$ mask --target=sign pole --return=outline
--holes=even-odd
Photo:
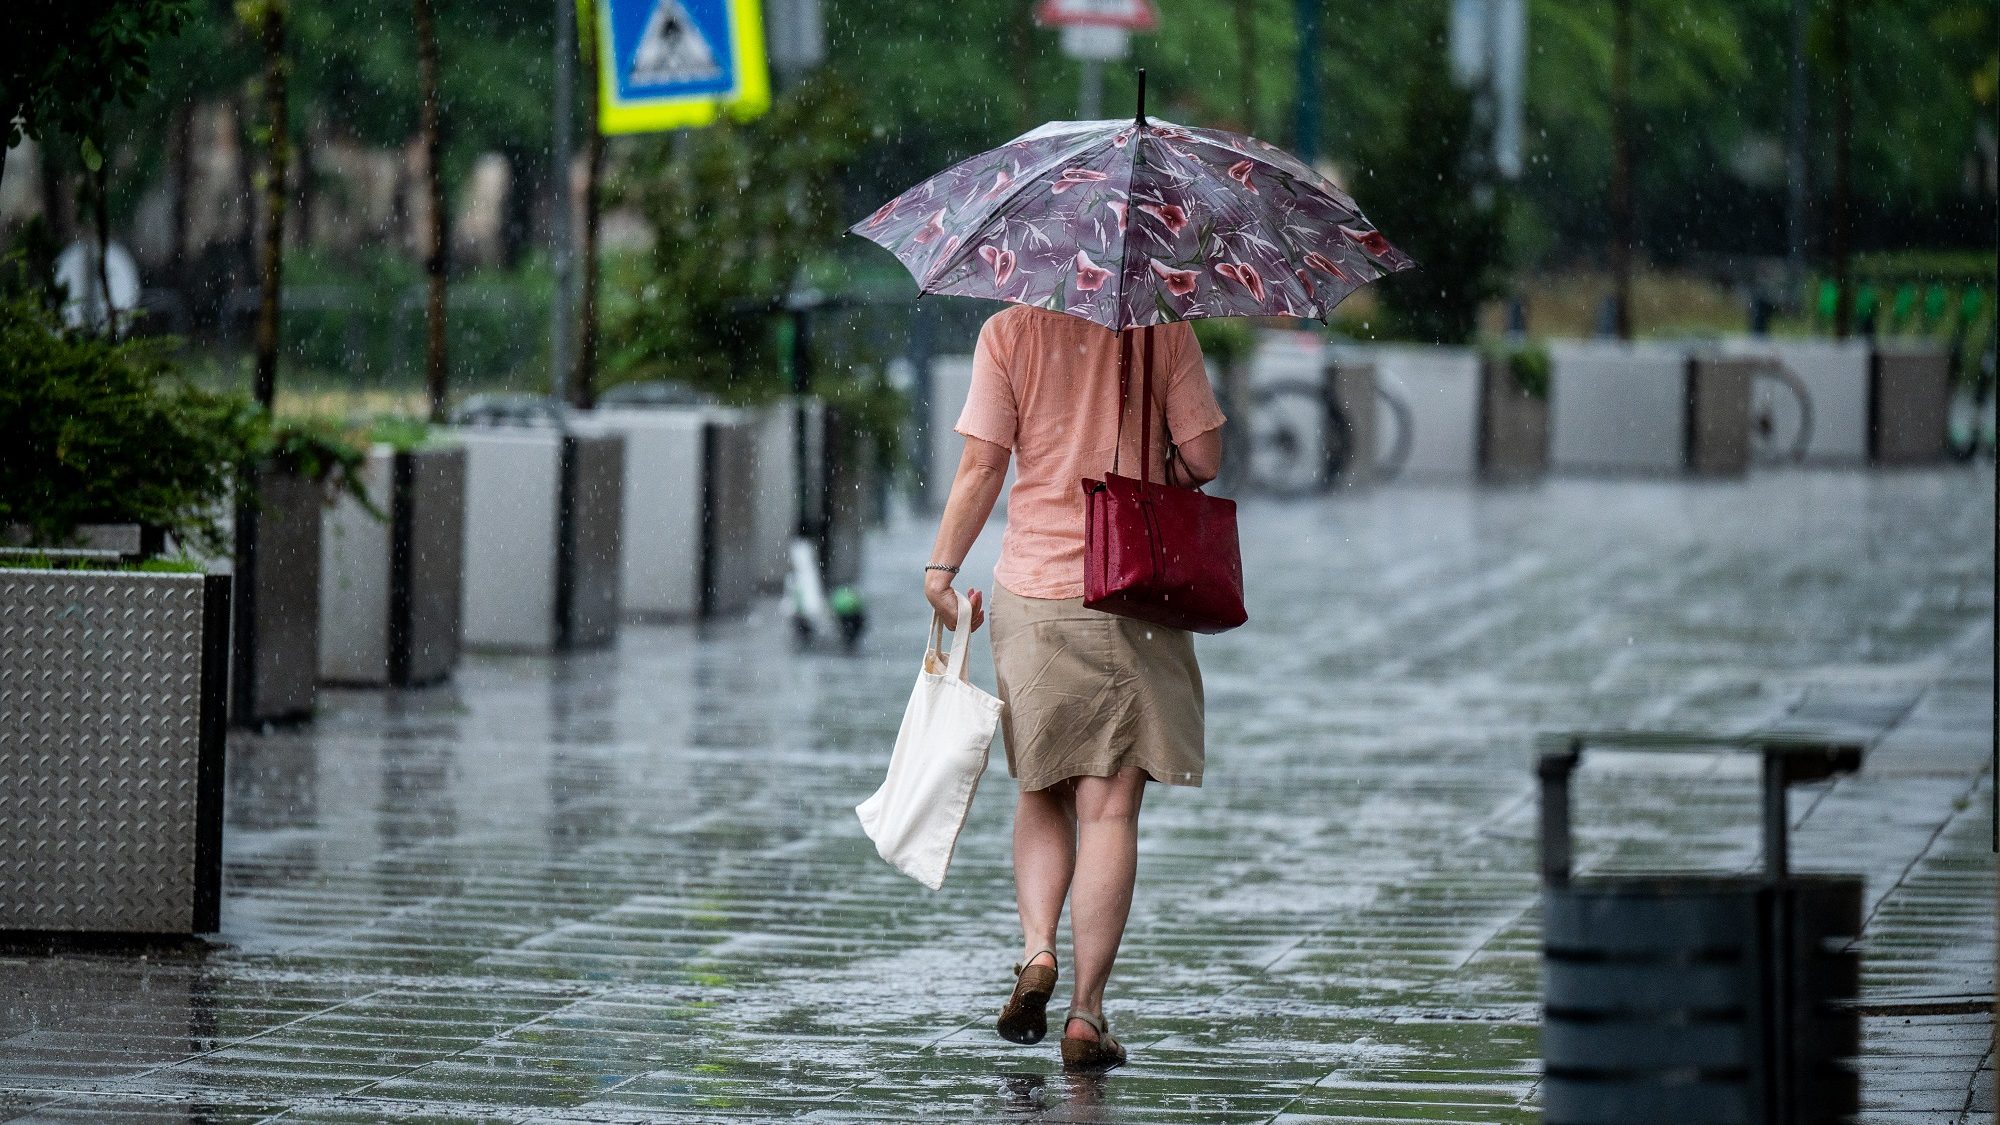
[[[1079,119],[1094,120],[1102,117],[1103,73],[1103,60],[1093,57],[1081,59],[1081,83],[1079,101]]]
[[[573,151],[572,114],[574,101],[576,16],[572,0],[554,0],[554,65],[551,247],[553,271],[551,359],[551,397],[560,402],[568,401],[569,378],[574,359],[573,335],[576,327],[571,307],[573,256],[572,206],[569,176]]]

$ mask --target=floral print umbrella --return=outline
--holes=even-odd
[[[1141,116],[1136,120],[1053,122],[924,180],[849,229],[893,251],[917,279],[920,291],[998,299],[1056,310],[1115,330],[1204,317],[1282,315],[1323,320],[1341,300],[1369,281],[1416,265],[1369,224],[1351,197],[1297,159],[1255,138],[1218,130],[1189,128]]]

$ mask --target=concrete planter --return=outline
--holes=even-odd
[[[380,521],[350,498],[343,497],[324,513],[322,542],[320,672],[326,682],[414,687],[448,678],[459,658],[466,453],[458,447],[438,447],[401,451],[379,444],[372,449],[363,472],[364,485],[389,518]]]
[[[322,483],[279,468],[266,467],[254,474],[255,501],[239,505],[237,544],[230,715],[238,726],[309,719],[316,705],[319,675],[321,528],[326,491]]]
[[[1760,361],[1739,356],[1690,352],[1684,345],[1632,344],[1575,341],[1557,344],[1551,351],[1551,462],[1560,471],[1601,474],[1733,476],[1746,472],[1750,461],[1753,378]]]
[[[1852,465],[1867,463],[1870,451],[1873,353],[1863,341],[1779,340],[1764,338],[1736,338],[1723,342],[1723,354],[1756,359],[1783,369],[1798,380],[1809,399],[1810,431],[1800,459],[1810,463]],[[1797,433],[1803,424],[1798,404],[1787,391],[1761,379],[1753,388],[1752,414],[1766,418],[1771,431],[1781,434]]]
[[[1947,455],[1947,433],[1950,393],[1950,367],[1948,354],[1939,347],[1914,344],[1889,343],[1879,345],[1872,356],[1869,390],[1869,459],[1876,464],[1893,465],[1927,464],[1943,460]]]
[[[1671,346],[1575,341],[1563,341],[1551,345],[1550,464],[1556,471],[1597,474],[1677,474],[1683,470],[1686,433],[1685,408],[1688,357],[1685,350]]]
[[[465,452],[466,500],[463,544],[462,638],[466,648],[543,652],[605,646],[614,639],[619,611],[624,438],[616,434],[571,433],[552,427],[466,427],[455,431]]]
[[[1557,344],[1552,350],[1551,463],[1560,471],[1604,474],[1740,476],[1748,469],[1751,458],[1755,377],[1763,360],[1661,343],[1630,344],[1576,341]]]
[[[1479,441],[1482,391],[1481,356],[1467,348],[1389,346],[1366,349],[1375,367],[1375,376],[1409,409],[1409,451],[1399,473],[1402,478],[1425,482],[1460,482],[1475,479],[1479,473]],[[1392,404],[1379,400],[1375,410],[1377,430],[1387,432],[1400,423]]]
[[[222,812],[231,578],[223,575],[0,570],[0,932],[184,935],[219,929]]]
[[[1521,387],[1505,359],[1488,358],[1482,361],[1478,459],[1482,478],[1503,482],[1523,481],[1539,477],[1547,470],[1548,458],[1549,408],[1547,400],[1530,394]]]
[[[574,420],[580,431],[618,435],[623,439],[620,592],[623,613],[639,620],[683,620],[746,609],[764,582],[758,522],[765,507],[791,508],[760,494],[755,459],[762,435],[755,419],[746,411],[710,406],[604,407]]]

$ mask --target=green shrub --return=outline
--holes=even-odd
[[[247,398],[199,390],[176,377],[167,359],[172,343],[155,339],[120,342],[65,328],[38,296],[18,292],[0,299],[0,350],[8,369],[0,384],[0,450],[6,450],[6,471],[0,474],[0,524],[23,524],[32,542],[53,547],[73,543],[79,524],[132,522],[159,526],[188,547],[219,553],[225,545],[218,524],[235,473],[249,464],[268,440],[262,413]]]
[[[805,79],[776,100],[768,114],[748,123],[730,123],[638,143],[629,169],[615,180],[609,194],[643,214],[654,240],[644,257],[613,273],[604,301],[602,390],[626,381],[663,379],[684,382],[738,404],[765,400],[784,392],[788,382],[777,324],[779,311],[807,263],[836,251],[843,226],[839,177],[861,142],[857,120],[858,94],[828,73]]]
[[[6,450],[5,472],[0,472],[0,526],[21,524],[33,545],[62,548],[74,542],[81,524],[135,523],[159,527],[185,547],[212,555],[227,550],[220,522],[240,474],[269,463],[346,491],[379,516],[359,480],[364,451],[334,423],[316,419],[273,420],[245,396],[203,390],[180,377],[169,360],[176,343],[166,339],[116,340],[64,326],[40,295],[25,288],[0,297],[0,356],[6,357],[6,378],[0,378],[0,450]]]
[[[325,418],[281,418],[262,432],[255,447],[256,461],[271,464],[286,472],[328,485],[351,496],[378,519],[387,518],[368,495],[360,475],[366,456],[366,449],[342,424]]]

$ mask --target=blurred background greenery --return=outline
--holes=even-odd
[[[809,71],[780,74],[775,108],[761,120],[680,134],[611,139],[606,148],[599,383],[672,377],[739,399],[779,392],[793,376],[796,344],[832,391],[869,400],[916,337],[928,351],[962,350],[990,305],[942,298],[912,321],[912,283],[887,253],[840,233],[848,221],[945,165],[1077,108],[1079,68],[1030,17],[1031,0],[824,0],[826,61]],[[1991,284],[1995,223],[1996,18],[1991,0],[1629,0],[1634,24],[1631,89],[1637,275],[1631,309],[1640,335],[1743,331],[1754,299],[1771,304],[1778,332],[1825,331],[1832,319],[1818,288],[1827,273],[1837,5],[1851,26],[1855,273],[1883,331],[1921,331],[1962,310],[1967,289]],[[1611,225],[1613,3],[1529,0],[1524,171],[1510,182],[1494,174],[1469,97],[1451,84],[1444,39],[1447,0],[1324,0],[1318,8],[1316,112],[1299,113],[1301,5],[1295,0],[1158,0],[1161,26],[1106,76],[1105,105],[1130,106],[1137,67],[1149,69],[1149,110],[1174,121],[1239,129],[1312,153],[1427,270],[1391,279],[1344,305],[1335,329],[1357,337],[1471,341],[1522,319],[1535,335],[1590,334],[1601,317]],[[180,30],[149,45],[150,86],[105,110],[91,146],[86,125],[62,121],[11,153],[0,181],[0,247],[61,246],[90,230],[91,159],[101,149],[108,226],[137,256],[147,296],[144,329],[184,338],[181,364],[210,387],[246,387],[259,211],[259,48],[232,0],[182,0]],[[294,147],[282,331],[281,407],[372,412],[421,404],[423,354],[418,52],[408,0],[290,0],[288,134]],[[453,394],[549,386],[553,5],[547,0],[435,0],[450,268],[447,332]],[[1788,100],[1794,2],[1806,5],[1808,276],[1785,273]],[[828,301],[803,344],[783,306],[807,290]]]

